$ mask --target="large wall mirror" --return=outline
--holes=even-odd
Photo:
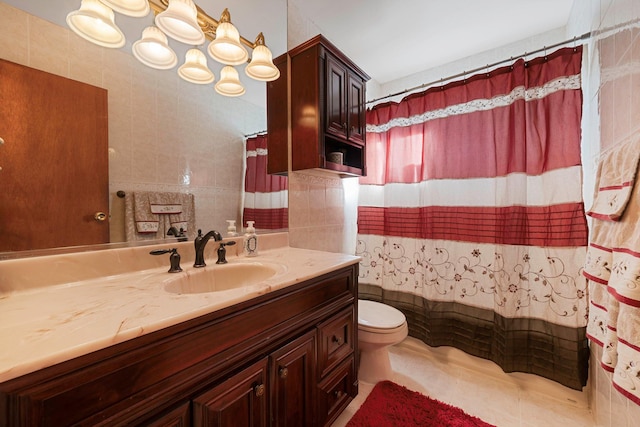
[[[247,93],[239,97],[225,97],[214,91],[214,84],[196,85],[185,81],[178,76],[177,69],[184,61],[187,50],[193,47],[169,39],[169,44],[177,54],[178,64],[170,70],[158,70],[147,67],[133,57],[131,46],[153,22],[153,11],[143,18],[134,18],[115,12],[115,22],[127,38],[123,48],[113,49],[97,46],[84,40],[70,30],[65,21],[67,14],[80,8],[82,0],[1,0],[0,5],[0,59],[105,89],[108,94],[108,154],[109,244],[94,245],[62,249],[53,241],[45,252],[107,248],[125,241],[123,218],[124,200],[116,195],[140,191],[182,192],[194,194],[197,228],[225,231],[229,218],[240,222],[243,203],[242,190],[244,183],[244,136],[266,130],[266,83],[253,80],[245,75],[243,66],[236,67]],[[261,33],[275,58],[287,50],[287,0],[237,0],[227,3],[222,0],[195,0],[196,5],[217,21],[227,7],[232,21],[243,37],[252,41]],[[33,167],[53,167],[51,173],[81,159],[70,149],[66,157],[52,165],[38,164]],[[24,252],[0,250],[0,259],[43,253],[40,247],[27,248]],[[218,81],[223,66],[207,56],[207,64]],[[2,164],[2,150],[16,141],[6,141],[0,148],[0,186],[9,164]],[[81,182],[63,189],[83,198]],[[209,40],[198,48],[206,53]]]

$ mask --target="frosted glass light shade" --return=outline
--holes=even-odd
[[[238,72],[231,66],[226,66],[222,68],[220,75],[220,80],[216,83],[215,88],[216,92],[222,95],[232,97],[243,95],[245,93],[245,89],[239,80]]]
[[[188,50],[185,56],[185,63],[179,67],[178,72],[180,77],[189,82],[197,84],[209,84],[215,80],[214,74],[208,69],[206,56],[199,50],[195,48]]]
[[[197,20],[197,10],[193,0],[170,0],[167,9],[156,16],[155,21],[156,25],[168,36],[176,40],[189,45],[199,45],[205,42],[205,36]]]
[[[135,57],[141,62],[149,67],[162,70],[173,68],[178,62],[176,53],[169,47],[167,37],[156,26],[149,26],[143,30],[142,37],[132,45],[132,51]]]
[[[219,62],[228,65],[238,65],[247,61],[248,57],[248,53],[244,46],[240,43],[240,36],[238,31],[234,25],[230,22],[230,15],[227,8],[222,13],[220,21],[216,29],[216,38],[208,45],[208,51],[211,57]]]
[[[69,13],[66,18],[67,24],[71,30],[81,37],[93,43],[104,47],[113,48],[121,48],[125,43],[125,36],[115,23],[114,12],[98,0],[82,0],[80,9]]]
[[[263,81],[273,81],[280,77],[280,71],[273,63],[271,51],[264,45],[257,45],[253,51],[251,62],[245,67],[245,73],[250,77],[256,80]]]
[[[143,17],[149,14],[150,8],[147,0],[99,0],[103,3],[115,11],[128,16],[137,17]]]

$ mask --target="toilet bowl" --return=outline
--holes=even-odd
[[[403,313],[391,306],[368,300],[358,300],[358,343],[360,354],[360,361],[358,373],[359,380],[371,383],[376,383],[383,380],[391,380],[392,373],[388,351],[388,347],[396,344],[407,338],[408,330],[406,319]]]

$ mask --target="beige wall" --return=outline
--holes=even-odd
[[[197,226],[205,230],[213,229],[226,230],[225,219],[240,219],[244,156],[243,135],[266,129],[266,117],[264,109],[239,98],[227,98],[217,94],[211,85],[201,86],[188,83],[179,78],[175,70],[159,71],[144,66],[131,55],[123,51],[99,47],[80,38],[66,28],[55,25],[0,2],[0,58],[108,89],[109,113],[109,178],[113,218],[111,223],[112,235],[117,241],[123,238],[123,226],[118,223],[122,200],[114,196],[116,191],[146,190],[186,192],[195,194]]]

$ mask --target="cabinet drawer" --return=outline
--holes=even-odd
[[[318,405],[319,425],[329,426],[351,401],[356,394],[354,381],[355,361],[353,355],[340,365],[323,381],[319,384],[318,397]]]
[[[319,325],[319,338],[318,371],[319,377],[322,378],[339,364],[347,357],[353,353],[355,348],[354,343],[355,336],[354,331],[354,314],[353,307],[350,306],[326,322]]]

